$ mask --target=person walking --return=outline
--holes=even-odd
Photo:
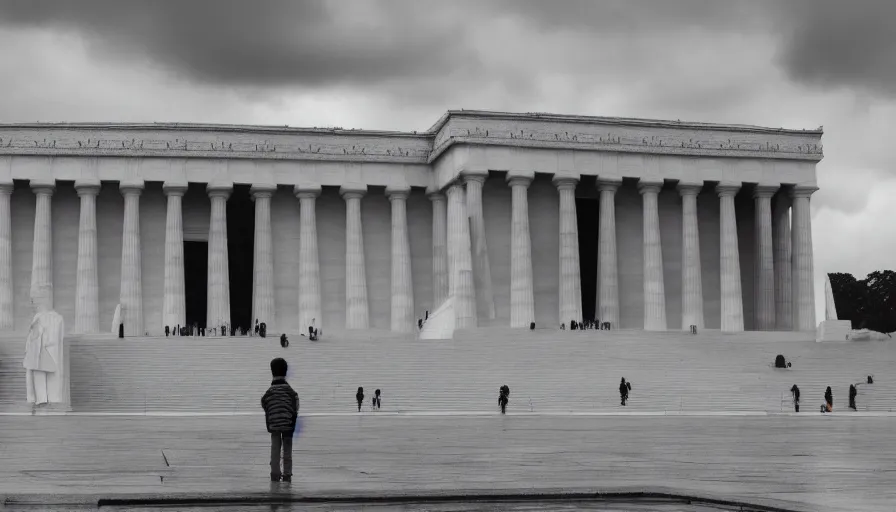
[[[619,390],[621,398],[621,405],[626,407],[626,402],[628,398],[629,391],[631,390],[631,384],[627,382],[624,377],[623,377],[619,386]]]
[[[358,407],[358,412],[362,411],[361,410],[364,398],[364,394],[363,387],[359,387],[356,394],[357,405]]]

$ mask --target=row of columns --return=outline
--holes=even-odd
[[[80,198],[74,333],[100,333],[96,204],[101,185],[99,181],[77,181],[74,186]],[[119,187],[124,199],[120,293],[121,319],[127,336],[144,334],[139,198],[144,188],[143,182],[122,182]],[[233,184],[211,183],[206,187],[211,203],[208,246],[207,326],[229,325],[230,315],[226,204]],[[163,189],[167,202],[165,230],[163,315],[161,327],[182,325],[186,322],[182,199],[187,189],[187,183],[164,182]],[[406,202],[410,192],[410,187],[389,187],[386,191],[392,207],[392,269],[391,330],[401,332],[414,332],[415,316]],[[301,329],[321,322],[321,294],[316,217],[316,200],[321,190],[319,185],[299,185],[293,190],[300,204],[299,293],[299,324]],[[366,186],[346,186],[340,191],[346,203],[346,328],[363,329],[369,327],[369,318],[360,201],[366,191]],[[255,206],[255,229],[253,283],[253,317],[273,327],[275,320],[273,245],[271,223],[271,199],[277,188],[274,184],[257,184],[250,187]],[[31,186],[36,198],[32,261],[31,290],[52,284],[52,200],[55,184],[34,181]],[[0,329],[12,329],[14,316],[12,282],[11,205],[12,183],[0,183]],[[433,225],[446,231],[443,223]]]
[[[759,184],[753,191],[755,206],[755,280],[754,305],[756,330],[792,330],[807,331],[815,329],[813,263],[809,199],[816,186],[793,186],[788,196],[779,193],[773,209],[772,200],[780,186]],[[438,193],[429,194],[433,204],[433,284],[435,304],[440,304],[446,296],[453,296],[458,328],[476,326],[477,299],[492,316],[493,300],[481,209],[481,192],[486,173],[465,173],[448,188],[447,234],[443,224],[445,216],[444,196]],[[527,192],[533,173],[508,173],[507,180],[512,192],[511,243],[510,327],[527,327],[534,319],[533,275]],[[667,330],[664,276],[658,198],[664,182],[642,179],[638,185],[643,207],[643,271],[644,329],[658,331]],[[744,314],[736,215],[734,200],[742,185],[721,182],[714,187],[720,202],[720,276],[721,330],[731,332],[744,331]],[[697,200],[703,183],[680,182],[677,186],[682,202],[681,329],[705,327]],[[581,284],[575,197],[576,177],[554,176],[560,200],[559,242],[559,317],[562,322],[581,319]],[[619,323],[619,294],[615,210],[615,194],[622,180],[597,179],[600,201],[598,248],[598,294],[595,314],[602,322]],[[467,275],[474,270],[476,287],[471,295]],[[792,227],[789,212],[792,202]]]
[[[794,187],[791,191],[792,223],[788,214],[788,198],[779,194],[773,209],[770,201],[779,187],[760,185],[753,190],[756,203],[755,309],[757,330],[813,330],[815,325],[811,227],[808,199],[816,187]],[[480,302],[486,315],[494,319],[494,303],[482,212],[482,186],[488,173],[466,173],[447,189],[447,197],[438,192],[428,194],[433,206],[433,298],[436,305],[453,296],[457,328],[476,327]],[[534,292],[527,190],[535,174],[511,173],[506,177],[512,193],[510,325],[524,328],[534,321]],[[75,332],[99,332],[97,265],[96,197],[100,189],[99,181],[79,181],[74,184],[81,201],[79,228],[75,320]],[[124,203],[120,299],[126,335],[140,335],[144,330],[139,211],[143,182],[120,183]],[[640,180],[638,187],[643,199],[644,328],[648,330],[666,330],[665,293],[658,202],[662,181]],[[741,185],[722,183],[715,187],[720,200],[721,328],[726,331],[741,331],[744,323],[734,198]],[[392,207],[392,252],[391,329],[400,332],[413,332],[415,317],[406,206],[409,187],[391,187],[386,190]],[[562,322],[581,318],[581,292],[574,177],[556,176],[553,181],[560,197],[559,316]],[[363,329],[370,326],[360,202],[366,186],[343,186],[340,192],[346,203],[346,328]],[[229,323],[229,278],[225,205],[233,185],[229,184],[208,184],[210,206],[207,325]],[[696,198],[703,184],[682,182],[677,187],[682,199],[682,327],[704,327],[702,280]],[[163,315],[163,327],[185,323],[182,199],[188,185],[167,182],[162,186],[167,199]],[[299,326],[305,326],[321,320],[321,298],[315,209],[320,185],[295,186],[300,205]],[[275,318],[271,201],[277,185],[260,183],[251,187],[256,210],[253,282],[253,317],[272,325]],[[618,179],[599,179],[600,205],[597,318],[618,326],[619,302],[615,214],[615,194],[622,182]],[[52,241],[51,208],[54,183],[32,182],[36,198],[31,287],[52,283]],[[10,201],[12,184],[0,184],[0,329],[13,327]]]

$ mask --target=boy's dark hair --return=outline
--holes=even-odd
[[[271,370],[273,377],[285,377],[287,372],[288,366],[287,362],[282,358],[274,358],[270,364]]]

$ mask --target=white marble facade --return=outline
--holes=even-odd
[[[657,331],[690,329],[815,331],[810,197],[816,189],[815,166],[822,157],[821,130],[792,130],[609,118],[451,111],[425,133],[191,125],[0,125],[0,328],[27,331],[31,290],[52,283],[53,305],[73,333],[103,332],[119,303],[128,335],[157,334],[185,320],[184,240],[208,242],[206,308],[208,325],[229,322],[231,304],[227,205],[237,187],[245,187],[254,202],[254,268],[237,270],[251,273],[251,316],[267,322],[277,332],[303,332],[311,322],[326,329],[380,329],[413,333],[418,319],[452,295],[459,326],[553,327],[592,315],[617,327]]]

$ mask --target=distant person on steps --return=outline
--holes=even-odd
[[[833,397],[831,389],[829,385],[826,389],[824,396],[825,402],[822,406],[822,412],[832,412],[833,406]]]
[[[625,407],[629,392],[631,389],[631,384],[627,382],[623,376],[619,387],[619,391],[621,396],[621,405]]]
[[[795,412],[799,412],[800,390],[795,383],[790,390],[792,394]]]
[[[857,390],[855,385],[851,384],[849,388],[849,405],[848,405],[850,409],[857,410],[856,404]]]
[[[372,399],[372,409],[375,410],[379,410],[381,407],[381,390],[376,388],[374,397]]]
[[[288,367],[287,362],[281,358],[274,358],[270,364],[273,379],[270,386],[261,399],[261,405],[265,412],[267,429],[271,436],[271,448],[270,471],[271,481],[276,481],[290,482],[292,474],[292,446],[299,408],[299,398],[297,394],[285,379]],[[282,472],[280,467],[281,457],[281,448],[283,465]]]
[[[508,385],[502,385],[499,389],[499,396],[498,403],[501,410],[501,414],[506,414],[506,408],[509,402],[509,395],[510,391]]]
[[[364,394],[363,387],[359,387],[356,394],[357,405],[358,407],[358,412],[362,411],[361,410],[364,398]]]

